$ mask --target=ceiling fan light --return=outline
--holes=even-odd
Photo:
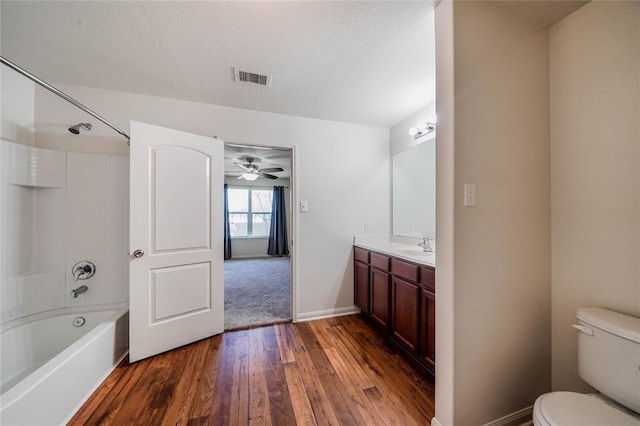
[[[258,174],[252,173],[243,173],[242,176],[245,180],[249,181],[253,181],[257,179],[259,177]]]

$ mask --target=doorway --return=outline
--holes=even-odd
[[[225,242],[224,283],[225,291],[225,330],[235,330],[291,321],[293,317],[293,251],[292,247],[294,224],[292,204],[293,198],[293,148],[262,146],[228,142],[224,147],[225,190],[227,207],[225,213],[228,238]]]

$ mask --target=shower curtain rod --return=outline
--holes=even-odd
[[[34,75],[8,60],[2,56],[0,56],[0,62],[5,65],[55,94],[87,113],[91,115],[126,138],[127,138],[127,145],[130,145],[130,139],[129,135],[101,116],[82,104],[58,89]]]

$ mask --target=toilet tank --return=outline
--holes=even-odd
[[[578,326],[574,327],[579,330],[578,337],[578,369],[580,377],[603,394],[619,403],[636,412],[640,412],[640,318],[635,317],[600,308],[579,308],[577,312]]]

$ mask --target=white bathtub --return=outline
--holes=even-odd
[[[3,332],[0,338],[2,393],[0,397],[0,422],[3,426],[16,425],[53,425],[66,423],[103,380],[128,353],[128,310],[121,309],[76,313],[68,313],[22,324]],[[78,328],[73,325],[74,319],[82,317],[86,322]]]

